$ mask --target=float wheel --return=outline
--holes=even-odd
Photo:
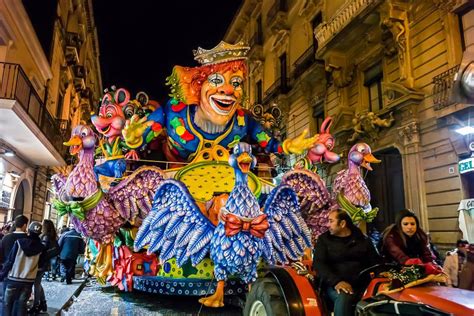
[[[291,316],[288,312],[284,295],[281,290],[279,285],[275,279],[271,278],[263,278],[257,280],[251,287],[251,291],[248,293],[244,310],[243,315],[248,316]]]

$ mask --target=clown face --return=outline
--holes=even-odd
[[[209,75],[206,81],[202,84],[200,105],[198,111],[198,115],[203,119],[211,122],[217,125],[226,125],[234,114],[238,105],[241,103],[243,92],[243,72],[239,70],[235,72],[229,71],[222,73],[217,72]]]
[[[106,137],[108,137],[110,141],[113,141],[117,136],[121,135],[121,132],[125,124],[125,117],[121,107],[115,104],[109,104],[101,106],[100,110],[99,115],[95,115],[91,117],[91,121],[96,128],[98,132]]]

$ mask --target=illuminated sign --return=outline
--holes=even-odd
[[[458,165],[459,167],[459,173],[461,174],[470,172],[474,171],[474,157],[473,157],[459,161]]]

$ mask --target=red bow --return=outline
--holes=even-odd
[[[258,238],[263,238],[266,231],[269,227],[269,224],[267,220],[267,215],[263,214],[256,217],[251,220],[246,220],[233,214],[229,213],[225,214],[221,213],[221,219],[224,223],[225,231],[226,236],[231,236],[235,235],[241,231],[248,231],[252,235]]]

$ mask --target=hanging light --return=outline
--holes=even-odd
[[[474,127],[470,126],[466,126],[459,128],[454,131],[458,133],[464,135],[474,134]]]
[[[16,155],[14,151],[10,150],[5,150],[5,152],[3,154],[8,157],[14,157]]]

